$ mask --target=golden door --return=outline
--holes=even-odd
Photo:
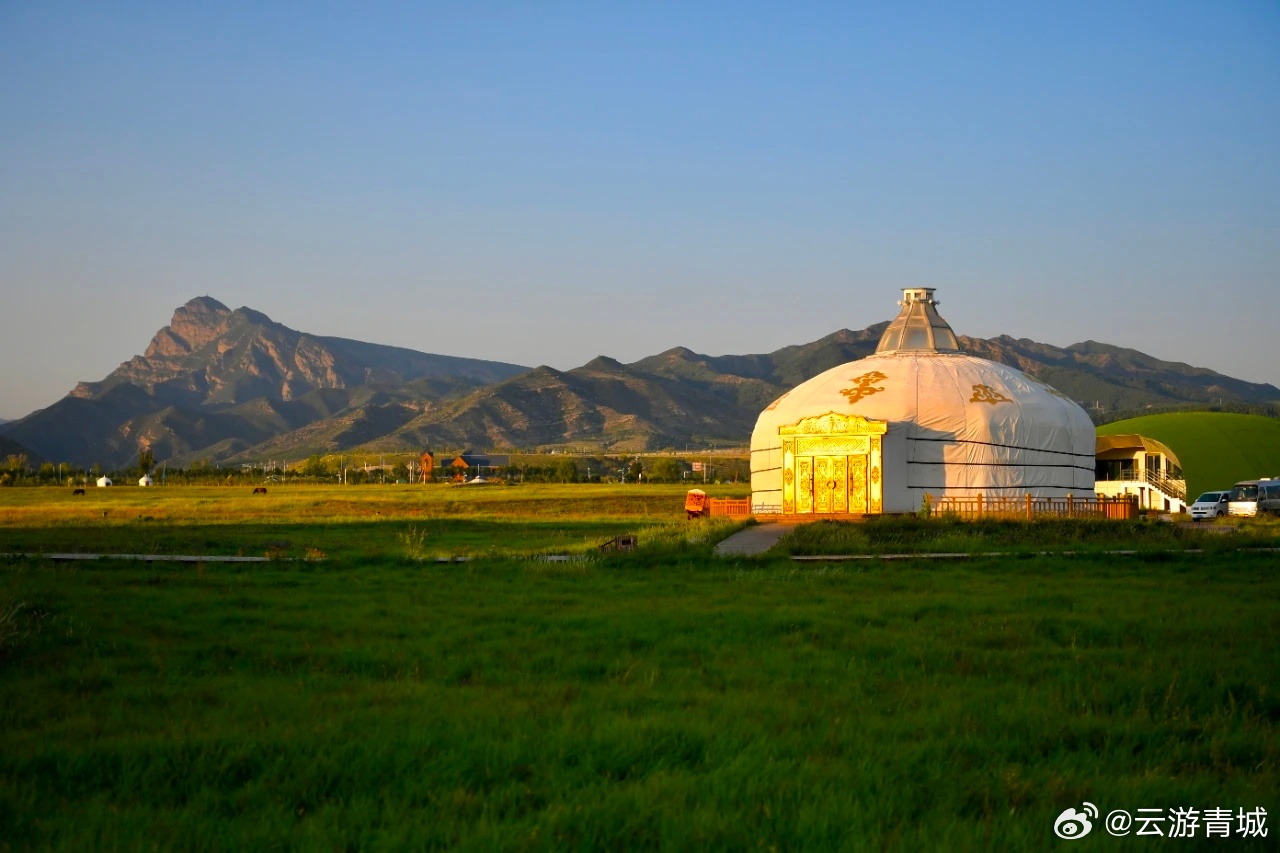
[[[813,458],[813,512],[819,514],[846,513],[848,509],[846,482],[847,460],[842,456],[819,456]]]
[[[794,425],[779,426],[782,460],[782,511],[786,514],[879,514],[882,510],[882,442],[887,430],[887,423],[831,412],[827,414],[802,419]]]
[[[867,499],[867,456],[849,456],[848,460],[848,512],[854,514],[864,514],[868,512]]]
[[[795,488],[796,500],[796,512],[803,514],[814,512],[813,499],[813,458],[796,458],[796,484]]]

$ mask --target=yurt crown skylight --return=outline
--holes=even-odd
[[[950,326],[937,312],[932,288],[904,288],[901,311],[885,331],[876,350],[878,354],[901,352],[922,353],[960,353],[956,337]]]

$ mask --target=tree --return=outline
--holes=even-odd
[[[658,482],[677,482],[680,478],[679,466],[674,458],[663,457],[655,460],[651,463],[648,476],[651,481]]]
[[[155,461],[154,454],[150,448],[144,448],[139,451],[138,458],[139,477],[146,477],[154,467]]]
[[[572,459],[566,458],[558,461],[555,466],[555,479],[559,482],[569,483],[577,481],[578,475],[576,463]]]
[[[633,482],[638,482],[643,470],[642,464],[638,457],[627,466],[626,473],[627,479]]]
[[[326,477],[329,473],[329,468],[322,458],[318,454],[314,454],[306,460],[303,466],[302,472],[305,476],[319,478]]]
[[[394,480],[407,482],[409,477],[409,472],[407,464],[404,462],[397,462],[392,469],[392,476]]]
[[[28,464],[28,456],[24,453],[8,455],[4,466],[4,470],[10,473],[15,480],[25,474]]]

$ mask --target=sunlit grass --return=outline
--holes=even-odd
[[[972,563],[799,567],[789,561],[716,560],[686,533],[683,539],[626,554],[561,565],[496,558],[449,565],[346,561],[238,567],[63,566],[19,561],[4,567],[0,600],[21,600],[24,638],[0,666],[0,824],[16,848],[248,847],[681,848],[845,849],[863,847],[1046,850],[1057,813],[1087,800],[1108,809],[1187,804],[1276,808],[1280,586],[1270,565],[1241,554],[1215,557],[988,560]]]
[[[1225,538],[1158,524],[956,522],[915,518],[801,528],[790,541],[793,550],[1009,550],[1022,555],[964,561],[796,564],[786,556],[719,560],[712,546],[745,522],[683,520],[681,489],[514,488],[453,496],[314,489],[278,496],[292,511],[212,489],[158,497],[121,494],[99,499],[121,513],[168,507],[170,521],[145,534],[151,522],[3,523],[2,541],[132,543],[161,548],[275,548],[294,558],[322,549],[326,559],[219,565],[0,561],[0,849],[270,848],[381,849],[1048,849],[1055,816],[1088,800],[1104,809],[1185,806],[1279,810],[1280,590],[1274,554],[1185,551],[1184,544]],[[639,538],[634,552],[601,552],[599,543],[626,532]],[[1045,548],[1095,552],[1077,557],[1036,557]],[[1141,557],[1104,556],[1102,548],[1142,549]],[[0,506],[20,511],[21,501],[1,492]]]
[[[904,553],[1038,553],[1042,551],[1101,552],[1111,550],[1233,550],[1252,547],[1280,547],[1280,518],[1232,519],[1218,528],[1232,527],[1230,531],[1215,530],[1213,525],[1176,524],[1152,520],[1133,522],[1081,519],[1055,519],[1021,520],[987,519],[972,521],[944,518],[886,517],[859,522],[824,521],[797,527],[779,543],[779,550],[793,555],[838,555]]]
[[[683,486],[540,485],[517,486],[413,486],[367,487],[303,486],[270,487],[267,495],[254,495],[245,487],[120,488],[92,490],[85,496],[72,496],[69,489],[0,489],[0,553],[133,553],[303,557],[309,551],[334,558],[395,558],[406,554],[406,536],[416,539],[410,550],[419,558],[586,551],[611,538],[646,526],[684,525]]]

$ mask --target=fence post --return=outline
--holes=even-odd
[[[977,499],[977,510],[976,517],[980,519],[983,515],[983,494],[978,492]]]
[[[1072,493],[1068,493],[1067,498],[1067,514],[1068,518],[1072,518],[1074,505],[1073,497]]]
[[[931,516],[931,496],[929,493],[925,493],[922,502],[922,515],[927,518]]]
[[[1026,503],[1026,518],[1031,519],[1033,514],[1032,505],[1032,497],[1031,493],[1026,493],[1025,499]]]

